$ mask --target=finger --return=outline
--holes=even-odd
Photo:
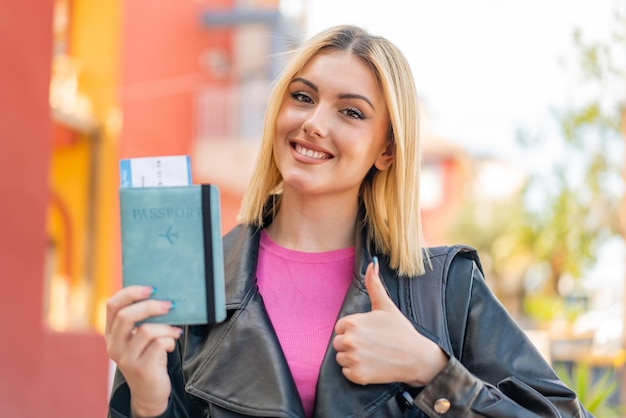
[[[150,340],[150,342],[141,353],[140,362],[138,362],[145,371],[145,366],[155,368],[160,367],[167,367],[167,353],[174,350],[176,343],[176,338],[168,337],[161,337]]]
[[[346,367],[342,367],[342,374],[349,380],[353,383],[361,385],[369,384],[367,380],[363,375],[364,374],[357,369],[359,368],[355,368],[348,366],[344,366]]]
[[[337,364],[343,368],[352,366],[352,362],[350,357],[347,353],[341,352],[340,352],[336,354],[336,360]]]
[[[338,352],[346,351],[344,350],[346,349],[343,339],[344,341],[344,336],[342,335],[338,335],[334,337],[332,344],[334,349]]]
[[[365,285],[369,294],[372,306],[372,310],[388,310],[395,309],[395,305],[393,301],[390,297],[380,278],[379,271],[378,258],[374,256],[374,260],[367,268],[365,276]]]
[[[166,301],[154,300],[153,299],[140,301],[126,306],[119,310],[111,322],[110,331],[107,335],[110,341],[109,344],[116,345],[128,341],[132,336],[132,332],[138,323],[150,317],[155,316],[164,315],[172,309],[172,302]]]
[[[336,323],[334,329],[335,334],[337,335],[341,335],[345,333],[346,329],[346,321],[343,319],[345,318],[340,318]]]
[[[361,322],[363,318],[364,313],[353,313],[355,314],[350,314],[343,317],[338,320],[335,324],[334,331],[336,335],[343,335],[359,327],[359,322]]]
[[[167,351],[173,351],[175,346],[175,340],[179,338],[182,334],[181,328],[165,324],[149,323],[144,323],[137,327],[133,332],[132,337],[126,346],[123,355],[125,361],[134,361],[143,357],[144,360],[148,360],[155,355],[153,352],[155,350],[164,352]]]
[[[120,309],[135,302],[148,298],[153,292],[155,288],[148,286],[129,286],[120,290],[108,299],[106,307],[106,319],[105,334],[108,334],[114,318]]]

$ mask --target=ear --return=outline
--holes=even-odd
[[[383,171],[389,167],[393,161],[394,157],[394,150],[395,148],[391,139],[390,138],[387,142],[382,154],[376,159],[374,165],[378,170]]]

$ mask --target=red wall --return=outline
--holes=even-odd
[[[43,417],[43,406],[40,401],[44,382],[39,378],[43,366],[42,349],[42,286],[45,239],[45,219],[48,187],[47,182],[51,127],[49,114],[48,95],[50,77],[52,0],[41,1],[35,6],[22,0],[0,0],[0,53],[3,63],[0,73],[0,137],[3,145],[0,154],[0,213],[2,237],[0,242],[0,327],[2,331],[0,353],[3,363],[0,373],[0,417]]]
[[[201,25],[201,12],[207,9],[209,4],[211,8],[232,8],[232,0],[191,1],[169,0],[134,0],[124,2],[123,17],[121,98],[124,117],[124,125],[120,150],[122,158],[154,155],[189,154],[191,141],[194,134],[193,124],[194,114],[193,104],[195,91],[204,81],[211,81],[200,69],[201,53],[209,48],[221,48],[227,51],[231,50],[231,29],[209,30]]]
[[[46,216],[49,190],[48,181],[52,128],[48,99],[51,67],[52,23],[53,0],[41,0],[34,4],[20,0],[0,0],[0,54],[3,64],[0,68],[0,135],[2,147],[0,154],[0,330],[0,358],[4,359],[0,372],[0,416],[15,418],[78,418],[104,416],[106,411],[107,366],[103,338],[96,334],[63,334],[50,331],[44,327],[42,298],[46,241]]]
[[[438,206],[434,208],[423,208],[421,213],[422,219],[423,230],[426,245],[430,246],[445,245],[449,245],[451,241],[450,236],[451,232],[448,227],[451,223],[458,215],[463,206],[466,195],[465,189],[468,182],[468,174],[463,155],[457,153],[446,156],[437,157],[437,164],[441,166],[443,179],[442,185],[443,189],[442,194],[442,199]]]
[[[204,52],[210,49],[224,50],[228,54],[232,49],[233,27],[207,28],[201,24],[202,13],[212,9],[219,10],[229,10],[233,8],[234,0],[134,0],[123,2],[122,44],[120,100],[123,113],[123,129],[120,140],[120,158],[162,155],[191,155],[195,131],[195,94],[199,87],[207,83],[229,82],[232,74],[218,80],[202,69],[201,62]],[[222,229],[224,233],[234,226],[241,196],[232,195],[223,189],[221,196],[223,225]],[[121,277],[113,286],[115,291],[121,283]]]

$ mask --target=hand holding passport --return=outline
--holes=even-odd
[[[219,189],[214,185],[192,185],[189,156],[169,156],[127,159],[120,161],[121,186],[119,190],[121,222],[122,262],[122,276],[123,286],[138,285],[151,286],[156,289],[151,298],[174,301],[176,307],[164,316],[152,317],[145,321],[181,325],[205,324],[223,321],[226,317]]]

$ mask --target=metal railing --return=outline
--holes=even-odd
[[[237,84],[222,86],[203,86],[196,92],[196,140],[201,141],[231,138],[243,140],[259,140],[262,132],[264,114],[266,106],[270,84],[269,80],[253,80]]]

